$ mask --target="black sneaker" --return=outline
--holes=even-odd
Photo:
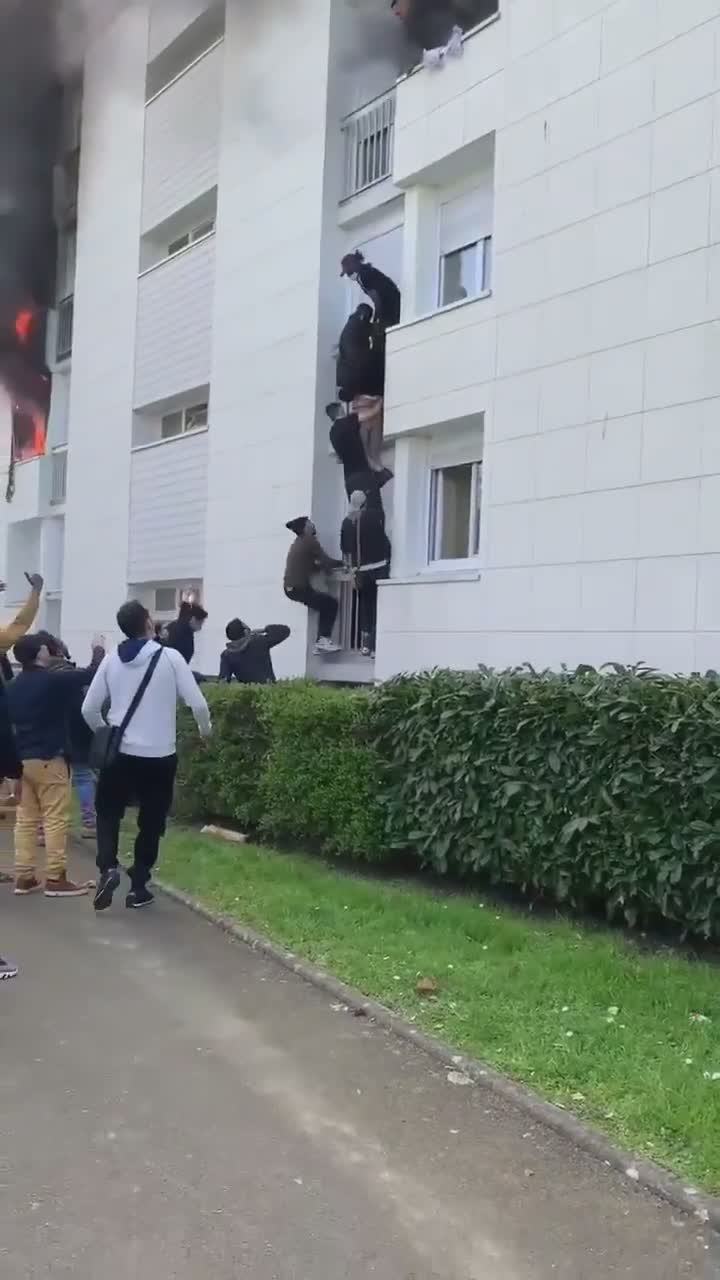
[[[114,894],[120,883],[120,871],[116,868],[111,868],[110,870],[102,874],[98,883],[93,904],[96,911],[103,911],[111,906]]]
[[[135,890],[131,890],[126,897],[126,907],[129,909],[140,909],[151,905],[154,901],[154,895],[146,888],[142,888]]]

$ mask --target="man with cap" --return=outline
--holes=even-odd
[[[334,559],[327,554],[318,540],[315,526],[307,516],[302,516],[287,522],[286,527],[296,536],[288,554],[284,577],[284,588],[287,598],[304,605],[310,610],[318,613],[318,631],[315,653],[325,654],[338,652],[339,646],[331,640],[338,610],[338,601],[328,593],[316,590],[312,584],[312,578],[320,569],[328,572],[341,567],[343,561]]]
[[[389,327],[399,323],[401,316],[401,293],[393,280],[371,264],[366,262],[361,251],[357,250],[344,256],[341,262],[341,276],[345,276],[355,281],[372,301],[375,311],[375,320],[383,332]]]

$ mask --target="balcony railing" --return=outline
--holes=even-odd
[[[345,170],[343,199],[348,199],[376,183],[390,176],[392,172],[396,100],[394,89],[346,118],[342,126],[345,143]]]
[[[59,302],[57,309],[57,328],[56,359],[61,361],[70,357],[72,351],[73,329],[74,295],[70,295]]]
[[[336,626],[336,640],[343,652],[350,653],[360,652],[361,646],[361,640],[359,620],[358,597],[351,580],[347,580],[340,583],[338,620]]]
[[[67,476],[68,454],[67,448],[59,448],[51,454],[50,504],[56,506],[64,504],[66,500],[67,488]]]

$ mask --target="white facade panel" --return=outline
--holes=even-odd
[[[137,335],[134,401],[136,406],[144,406],[179,394],[186,390],[206,385],[210,380],[212,337],[212,318],[215,272],[215,237],[211,236],[145,273],[138,282]]]
[[[205,565],[205,538],[207,503],[207,468],[208,432],[203,432],[135,450],[132,456],[128,566],[128,583],[175,581],[191,581],[203,578]]]
[[[64,636],[72,651],[85,652],[95,630],[114,634],[116,612],[126,593],[131,432],[137,308],[137,269],[141,206],[147,14],[141,6],[132,6],[123,11],[90,49],[85,64],[83,125],[69,437],[72,460],[68,474],[63,595]]]
[[[142,230],[144,234],[214,187],[217,181],[224,48],[221,43],[204,56],[149,104],[146,113],[143,184]]]
[[[151,0],[148,46],[148,60],[152,60],[173,41],[193,22],[209,8],[210,0]]]

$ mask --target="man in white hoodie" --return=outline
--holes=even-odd
[[[85,698],[81,712],[91,729],[96,730],[104,724],[103,709],[110,702],[106,720],[111,726],[120,727],[154,654],[161,653],[144,694],[124,733],[116,760],[101,771],[96,795],[98,866],[100,874],[93,904],[98,912],[107,909],[120,882],[118,863],[119,829],[127,806],[134,797],[138,803],[138,830],[130,874],[131,887],[125,906],[135,909],[152,904],[153,896],[147,887],[157,857],[172,799],[176,767],[176,715],[178,698],[192,710],[202,737],[210,736],[211,722],[208,706],[188,665],[176,650],[159,646],[154,639],[154,625],[146,608],[136,600],[122,605],[116,619],[126,639],[102,661]]]

